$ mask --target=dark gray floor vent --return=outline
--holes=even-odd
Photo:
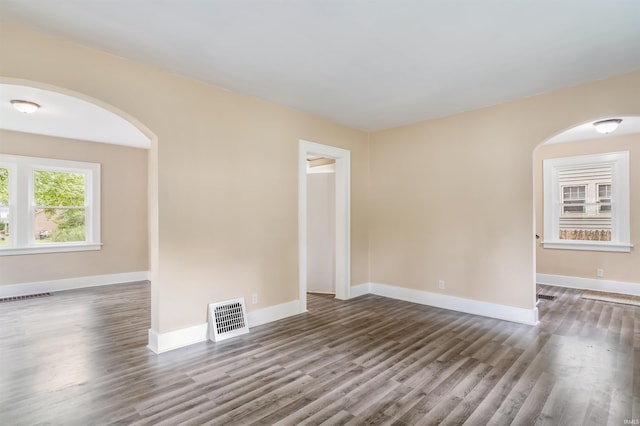
[[[44,292],[46,293],[41,293],[28,295],[16,296],[12,297],[0,298],[0,303],[5,302],[10,302],[15,301],[26,300],[30,299],[37,298],[52,296],[53,294],[49,292]]]
[[[537,298],[539,299],[548,300],[553,300],[557,297],[556,296],[543,294],[537,294]]]
[[[240,335],[245,334],[249,332],[245,303],[244,298],[239,298],[222,302],[214,303],[209,304],[209,338],[214,341],[219,341]]]

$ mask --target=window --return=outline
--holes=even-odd
[[[579,213],[581,214],[585,212],[586,194],[586,185],[579,185],[577,186],[563,186],[563,214],[568,214]]]
[[[598,189],[597,202],[599,209],[599,213],[611,213],[611,184],[597,184]]]
[[[100,164],[93,163],[4,155],[0,155],[0,255],[7,255],[88,250],[100,250]]]
[[[9,232],[9,190],[8,186],[9,178],[9,169],[6,167],[0,167],[0,247],[8,246],[9,242],[8,238]]]
[[[629,214],[629,152],[612,153],[543,160],[544,178],[544,248],[614,251],[630,251]]]

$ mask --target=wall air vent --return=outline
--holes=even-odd
[[[555,300],[556,297],[552,295],[541,294],[537,294],[537,298],[539,299],[548,300]]]
[[[244,298],[239,298],[222,302],[214,303],[209,304],[209,338],[216,342],[240,335],[245,334],[249,332]]]
[[[48,292],[44,293],[42,293],[26,295],[9,297],[4,298],[0,298],[0,303],[5,302],[9,302],[16,301],[25,300],[44,297],[52,296],[52,293]]]

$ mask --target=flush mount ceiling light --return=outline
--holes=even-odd
[[[618,127],[622,121],[622,119],[606,119],[608,120],[603,120],[592,123],[597,131],[602,134],[606,134],[614,132]]]
[[[36,103],[24,100],[11,100],[10,102],[15,109],[21,112],[26,114],[30,114],[36,111],[40,108],[40,105]]]

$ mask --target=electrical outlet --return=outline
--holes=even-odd
[[[599,267],[596,271],[597,275],[597,277],[604,277],[604,269],[600,268]]]
[[[441,280],[438,281],[438,285],[439,289],[445,289],[445,281],[441,279]]]
[[[258,302],[258,294],[254,294],[256,293],[252,294],[252,304],[257,304]]]

